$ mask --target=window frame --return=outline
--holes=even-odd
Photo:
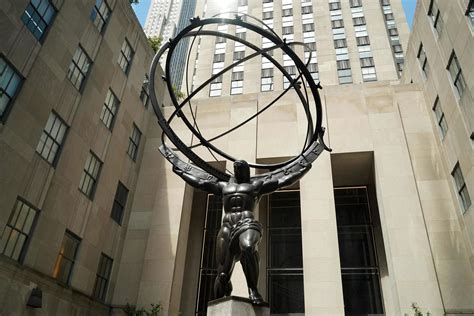
[[[149,89],[149,77],[147,73],[145,73],[144,79],[142,84],[139,98],[144,106],[146,107],[144,108],[148,108],[149,98],[150,100]]]
[[[112,132],[116,118],[117,117],[120,106],[121,103],[119,99],[112,89],[109,87],[101,110],[100,117],[99,115],[100,120],[109,131]],[[115,106],[115,111],[112,111],[112,110],[107,102],[109,98],[109,92],[110,94],[112,103],[111,106]],[[109,122],[109,126],[107,126],[107,124],[104,120],[107,118],[106,114],[108,114],[108,118],[112,117],[111,118]]]
[[[54,13],[49,24],[45,24],[44,16],[40,14],[37,8],[33,6],[32,1],[30,1],[27,5],[20,18],[24,25],[30,32],[37,41],[42,44],[45,40],[54,22],[59,11],[58,10],[55,6],[52,1],[48,0],[46,0],[49,4],[49,5],[54,11]],[[31,6],[36,14],[46,26],[47,27],[43,30],[40,38],[37,38],[30,28],[29,30],[28,24],[26,24],[33,20],[31,15],[30,17],[29,15],[29,19],[26,23],[24,20],[24,16],[26,15],[27,10],[29,6]],[[33,21],[36,27],[37,29],[37,21]],[[44,0],[39,0],[42,1]],[[41,1],[40,4],[41,6]]]
[[[128,199],[129,189],[120,181],[118,181],[116,192],[115,194],[110,216],[114,222],[121,226],[123,222],[123,219],[125,212]],[[119,195],[119,189],[123,189],[122,188],[124,189],[126,194],[125,199],[124,201],[119,201],[120,196]]]
[[[10,235],[5,243],[4,248],[0,250],[0,255],[11,260],[18,262],[23,265],[23,263],[31,241],[31,238],[34,233],[39,216],[41,214],[41,210],[25,199],[21,196],[17,196],[13,207],[10,213],[7,221],[0,237],[0,243],[3,239],[3,235],[6,234],[7,228],[8,226],[10,229]],[[15,245],[12,251],[12,256],[8,256],[4,253],[8,244],[8,242],[12,236],[13,229],[17,231],[18,235],[22,235],[25,236],[25,239],[18,255],[18,259],[15,259],[12,257],[15,251],[15,249],[18,243],[18,238],[15,242]],[[32,211],[35,212],[27,235],[24,231],[23,233],[24,226],[28,217],[28,213],[25,217],[25,220],[22,226],[21,231],[15,227],[17,224],[20,217],[21,209],[23,209],[23,205],[29,208],[28,212]],[[17,217],[15,213],[20,203],[23,204]],[[16,217],[15,224],[12,224],[13,217]]]
[[[94,25],[95,25],[98,30],[100,34],[104,34],[108,25],[112,12],[112,10],[110,6],[107,2],[106,0],[96,0],[96,1],[91,11],[89,18]],[[108,11],[108,14],[106,18],[103,17],[100,11],[97,7],[97,1],[102,1],[102,4],[104,4]],[[102,23],[103,23],[100,29],[96,23],[97,18],[99,18]],[[94,20],[92,20],[92,16],[94,11],[96,12],[96,15]]]
[[[52,109],[44,127],[36,148],[35,151],[38,155],[54,168],[56,167],[63,148],[69,132],[70,127],[64,119],[53,109]],[[38,151],[38,147],[41,141],[42,134],[46,134],[47,139],[53,139],[53,141],[57,146],[58,144],[58,148],[52,162],[51,162],[39,152]],[[64,125],[66,130],[65,130],[61,143],[58,143],[56,139],[51,136],[45,129],[48,123],[51,114],[55,115],[55,119],[58,119],[62,125]],[[44,149],[46,145],[46,141],[44,145],[43,144],[43,149]],[[53,125],[54,127],[54,123],[53,121]],[[58,131],[59,133],[59,128]],[[48,156],[49,158],[49,153]]]
[[[432,110],[433,110],[437,125],[438,125],[438,129],[441,135],[441,139],[444,140],[448,130],[448,126],[445,115],[439,100],[439,96],[437,96],[433,105]]]
[[[68,79],[78,92],[82,94],[90,72],[93,65],[93,61],[92,60],[84,48],[83,48],[81,44],[79,44],[74,53],[72,57],[71,62],[69,66],[68,71],[66,76]],[[76,62],[74,59],[75,54],[79,48],[86,58],[86,61],[89,61],[87,72],[84,74],[82,68],[78,66],[77,62],[79,62],[80,58],[79,56],[79,60]],[[72,82],[72,75],[75,69],[79,69],[78,70],[83,77],[79,85],[79,87],[76,86],[77,82],[75,83]],[[71,68],[72,64],[75,68],[71,71]],[[85,64],[84,62],[83,67]]]
[[[132,132],[129,137],[129,142],[127,150],[128,157],[129,156],[135,163],[139,153],[138,152],[141,140],[141,136],[143,135],[141,131],[135,123],[133,123]],[[134,138],[133,140],[134,132],[138,130],[138,141],[136,144]]]
[[[13,72],[13,73],[19,77],[19,81],[18,85],[15,90],[14,94],[11,96],[5,93],[5,92],[4,88],[0,87],[0,96],[3,96],[3,93],[7,95],[10,99],[3,112],[0,116],[0,124],[5,124],[10,113],[22,87],[26,78],[22,74],[9,60],[4,54],[0,52],[0,59],[4,60],[5,66],[5,71],[8,66]],[[10,85],[13,76],[8,80]]]
[[[53,272],[53,276],[52,277],[59,283],[68,286],[70,285],[71,277],[73,273],[74,267],[82,240],[81,238],[70,230],[66,229],[63,235],[63,239],[61,243],[60,249],[58,254]],[[73,258],[69,258],[65,256],[61,251],[62,246],[64,242],[66,236],[75,242],[77,246],[74,252]],[[68,272],[66,282],[62,280],[58,279],[59,269],[58,265],[60,264],[60,259],[61,257],[72,263]],[[56,273],[58,273],[57,275],[54,275]]]
[[[456,190],[459,202],[462,208],[462,214],[464,215],[472,204],[472,201],[470,197],[464,177],[459,162],[459,160],[455,165],[451,173]],[[462,193],[464,189],[467,193],[467,197],[469,199],[465,202],[464,197]],[[458,176],[459,175],[462,180],[462,183],[458,183],[459,178],[455,178],[457,177],[455,175],[458,170],[459,172]]]
[[[126,37],[125,36],[122,46],[121,46],[119,58],[117,62],[120,68],[127,77],[129,74],[133,60],[135,55],[135,51],[134,51],[132,46]],[[123,50],[123,45],[126,44],[130,50],[130,55],[128,60]],[[122,60],[126,60],[125,69],[122,67],[121,62]]]
[[[441,16],[440,10],[437,3],[436,4],[436,0],[431,0],[428,11],[428,15],[431,20],[432,24],[438,35],[438,36],[442,33],[443,20]],[[434,9],[438,10],[434,13],[433,11]]]
[[[418,50],[417,57],[420,67],[424,74],[426,79],[428,76],[429,70],[429,66],[426,53],[422,42],[420,42],[420,45]],[[425,57],[424,58],[424,59],[421,58]]]
[[[466,87],[467,87],[466,82],[463,75],[462,74],[462,69],[454,50],[453,50],[449,59],[448,64],[446,68],[448,72],[454,88],[456,92],[455,94],[457,95],[458,99],[461,99],[465,93]],[[454,61],[455,65],[458,69],[458,70],[454,78],[450,68]],[[461,90],[458,86],[459,82],[461,82],[462,88]]]
[[[89,154],[89,155],[86,160],[84,166],[79,186],[79,191],[92,201],[94,198],[98,183],[101,173],[103,165],[103,161],[91,150],[90,149]],[[99,164],[99,168],[97,173],[96,178],[85,169],[89,156],[90,156],[96,160]],[[91,189],[89,193],[83,191],[81,186],[82,178],[84,173],[93,180],[93,184]],[[83,185],[85,183],[85,179],[84,181]]]
[[[465,15],[470,23],[471,27],[474,27],[474,0],[469,0],[469,2],[466,9]]]
[[[102,302],[105,302],[112,273],[114,260],[109,256],[102,252],[99,261],[96,274],[96,277],[92,294],[92,297]],[[107,276],[99,274],[101,273],[101,268],[103,261],[103,257],[106,261],[107,260],[106,264],[110,263],[110,269]],[[101,287],[98,288],[98,282],[99,278],[101,281],[105,279],[105,284],[103,292],[101,292]]]

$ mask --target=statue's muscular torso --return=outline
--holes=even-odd
[[[227,223],[232,226],[239,222],[241,219],[248,218],[254,218],[253,211],[259,200],[259,191],[262,184],[261,182],[256,182],[252,183],[225,183],[222,187],[223,205],[225,214],[223,220],[223,224]]]

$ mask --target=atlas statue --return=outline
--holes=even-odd
[[[195,188],[220,196],[223,203],[224,214],[216,243],[216,257],[218,273],[214,283],[214,297],[219,298],[231,295],[232,289],[231,276],[236,262],[240,261],[246,278],[250,301],[256,305],[265,303],[258,290],[259,264],[258,246],[262,236],[262,225],[256,220],[254,212],[262,196],[292,184],[299,180],[311,169],[311,165],[324,150],[331,150],[325,145],[323,136],[325,129],[321,126],[322,116],[321,100],[318,91],[322,87],[315,83],[308,67],[311,57],[311,51],[307,62],[303,62],[293,50],[293,46],[303,46],[309,48],[305,43],[295,42],[289,43],[280,37],[261,21],[246,14],[236,13],[234,18],[216,16],[206,19],[192,18],[189,25],[163,46],[155,56],[150,69],[149,91],[154,110],[163,133],[160,152],[173,166],[173,171]],[[261,56],[266,58],[280,70],[290,84],[267,105],[262,107],[253,115],[227,131],[209,139],[205,138],[199,129],[191,101],[194,96],[220,76],[247,60]],[[301,152],[288,160],[271,164],[261,164],[238,159],[214,145],[213,141],[236,130],[268,109],[291,90],[296,93],[303,106],[307,121],[306,138]],[[190,92],[186,76],[186,97],[179,103],[174,91],[171,69],[175,49],[182,39],[192,39],[188,51],[188,61],[195,41],[199,36],[210,36],[223,38],[244,44],[252,53],[211,75],[211,77],[200,85],[195,85]],[[156,72],[160,58],[166,53],[166,60],[164,70],[165,74],[161,78],[166,84],[175,111],[167,118],[157,98],[155,88]],[[215,30],[216,26],[225,24],[234,25],[258,34],[272,42],[274,46],[262,48],[241,37]],[[219,170],[198,156],[192,149],[202,145],[219,161],[225,160],[233,163],[233,172]],[[174,118],[180,118],[198,140],[192,145],[186,145],[171,127],[171,123]],[[272,57],[274,49],[280,49],[292,59],[297,70],[297,75],[290,75],[285,68]],[[189,163],[180,159],[177,152],[187,156]],[[190,120],[182,109],[189,105]],[[260,170],[251,177],[251,168]],[[165,136],[175,147],[166,145]]]

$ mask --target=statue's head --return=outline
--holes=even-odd
[[[250,169],[248,163],[244,160],[236,160],[234,163],[234,170],[235,178],[238,183],[243,183],[250,182]]]

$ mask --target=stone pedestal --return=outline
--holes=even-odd
[[[251,304],[250,300],[247,298],[238,297],[234,296],[229,296],[208,302],[207,316],[227,316],[231,315],[234,316],[270,316],[270,309],[268,303],[261,305],[256,306]]]

